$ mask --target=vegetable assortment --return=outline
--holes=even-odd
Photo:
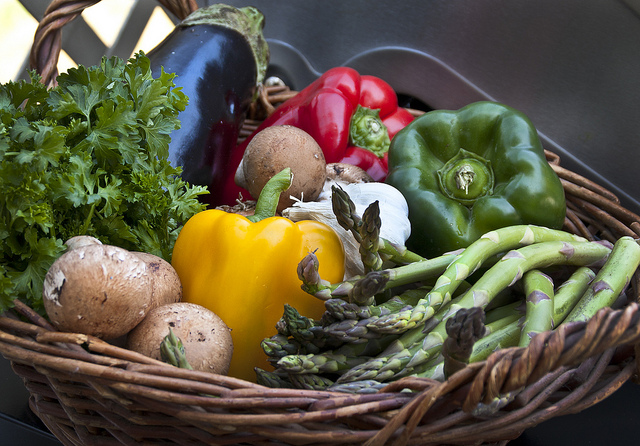
[[[274,215],[281,191],[286,190],[291,182],[291,171],[287,168],[270,180],[261,193],[254,214],[248,217],[213,208],[197,214],[186,222],[174,246],[172,263],[183,283],[183,301],[200,304],[216,313],[231,327],[235,351],[229,372],[233,376],[255,381],[254,367],[267,365],[267,358],[260,350],[260,341],[275,332],[275,325],[280,317],[283,305],[287,303],[296,305],[303,313],[319,317],[323,310],[322,302],[305,293],[301,288],[296,273],[298,263],[308,252],[313,251],[323,263],[322,272],[329,281],[342,280],[344,273],[344,253],[337,235],[331,228],[321,223],[309,220],[295,223],[285,218]]]
[[[213,5],[188,16],[148,57],[141,52],[128,61],[104,58],[98,67],[71,69],[48,91],[33,73],[30,81],[0,85],[0,312],[18,298],[44,313],[57,328],[106,339],[178,367],[229,375],[270,386],[351,392],[375,392],[397,378],[412,376],[442,380],[499,348],[526,347],[537,334],[591,318],[600,308],[624,305],[629,281],[640,265],[640,243],[627,235],[612,242],[592,241],[562,230],[567,208],[562,184],[548,162],[534,126],[524,114],[503,104],[482,101],[455,111],[433,110],[417,118],[399,106],[395,91],[384,80],[344,67],[333,68],[277,108],[244,142],[237,143],[240,128],[266,70],[269,54],[262,32],[264,17],[255,9]],[[508,402],[512,395],[478,411],[485,416]],[[257,201],[236,203],[246,188]]]
[[[601,308],[614,305],[618,299],[625,299],[624,290],[640,264],[640,244],[630,236],[621,237],[613,246],[608,242],[590,241],[563,231],[532,225],[513,225],[490,231],[463,250],[375,271],[330,285],[317,272],[318,261],[310,253],[303,261],[302,271],[307,271],[312,264],[314,273],[299,274],[306,291],[325,301],[325,312],[320,319],[309,318],[292,307],[286,307],[278,326],[278,334],[263,341],[263,349],[269,356],[275,370],[259,370],[259,382],[269,386],[352,392],[375,392],[389,382],[409,375],[442,380],[465,364],[484,359],[496,349],[528,344],[531,337],[541,330],[552,329],[563,323],[589,319]],[[335,193],[336,209],[350,209],[344,203],[348,196]],[[338,218],[347,229],[358,216],[348,214]],[[356,226],[371,227],[371,220],[364,217]],[[524,312],[519,309],[524,301],[528,304]]]
[[[48,90],[33,73],[30,81],[10,82],[0,86],[0,242],[0,311],[7,309],[15,297],[42,311],[42,288],[46,271],[65,250],[64,241],[76,235],[92,235],[105,243],[131,250],[148,252],[168,260],[182,223],[204,208],[198,198],[207,188],[190,185],[180,178],[180,166],[171,166],[167,160],[170,134],[179,124],[177,116],[187,103],[185,95],[173,86],[174,74],[165,73],[153,78],[148,58],[140,53],[127,62],[117,58],[103,59],[99,65],[88,68],[80,66],[58,76],[58,86]]]
[[[327,163],[339,162],[358,166],[362,168],[376,181],[384,180],[387,174],[387,162],[390,139],[401,129],[414,119],[407,110],[398,106],[398,100],[395,92],[389,84],[375,76],[363,75],[348,67],[337,67],[329,70],[293,97],[282,104],[238,147],[242,152],[254,135],[266,127],[277,125],[290,125],[300,128],[310,134],[322,148]],[[233,203],[239,194],[233,178],[229,178],[224,189],[226,204]]]

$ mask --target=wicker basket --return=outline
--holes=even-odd
[[[637,374],[640,337],[640,315],[637,303],[631,301],[621,310],[603,310],[586,323],[578,323],[536,336],[528,348],[501,349],[483,362],[471,364],[442,383],[424,378],[404,378],[373,394],[346,394],[337,392],[266,388],[240,379],[176,368],[85,335],[59,332],[25,305],[17,301],[15,309],[0,316],[0,353],[9,360],[31,394],[30,407],[64,445],[175,444],[372,444],[504,444],[520,435],[526,429],[555,416],[579,412],[605,398]],[[564,184],[568,207],[565,229],[591,239],[602,238],[613,241],[623,235],[639,236],[640,218],[620,205],[618,199],[605,189],[560,166],[558,157],[547,151],[548,159]],[[60,48],[59,29],[86,7],[98,1],[53,1],[37,33],[31,61],[50,83]],[[244,131],[249,133],[273,106],[295,93],[282,86],[265,88],[252,118],[248,120]],[[517,398],[504,407],[484,416],[473,415],[473,408],[511,391],[518,391]],[[162,2],[180,18],[195,7],[189,2]],[[637,298],[639,294],[637,275],[628,293]]]

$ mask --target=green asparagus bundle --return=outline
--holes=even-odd
[[[318,259],[311,252],[300,264],[298,271],[303,290],[325,301],[326,310],[321,320],[312,321],[288,306],[278,326],[278,335],[263,341],[263,348],[274,367],[273,372],[259,371],[259,381],[269,386],[331,390],[345,392],[375,392],[391,381],[410,376],[444,379],[468,363],[484,360],[496,349],[526,345],[540,332],[554,329],[564,322],[587,320],[601,308],[614,305],[625,296],[625,290],[640,263],[640,246],[634,238],[623,236],[615,242],[591,241],[564,231],[529,225],[509,226],[489,232],[463,250],[425,259],[380,238],[380,222],[374,205],[360,217],[346,194],[336,188],[333,196],[334,212],[343,228],[352,232],[361,245],[360,253],[367,268],[366,274],[336,283],[328,283],[318,275]]]

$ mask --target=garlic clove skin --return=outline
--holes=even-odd
[[[403,195],[394,187],[385,183],[377,182],[346,183],[333,180],[327,180],[322,192],[316,201],[309,202],[297,201],[290,207],[283,210],[282,215],[294,221],[307,220],[311,219],[327,224],[340,236],[345,252],[345,278],[364,274],[364,266],[361,260],[358,243],[350,232],[343,229],[339,224],[333,213],[331,201],[331,190],[333,185],[339,185],[349,196],[355,205],[357,214],[361,215],[372,202],[379,201],[381,223],[380,236],[396,246],[403,246],[411,234],[411,227],[408,217],[408,205]]]
[[[404,245],[411,232],[411,226],[408,217],[408,205],[404,197],[399,190],[392,186],[385,183],[375,182],[371,183],[352,183],[342,187],[351,198],[356,207],[356,211],[360,216],[372,202],[378,200],[380,208],[380,216],[382,223],[380,236],[397,245]],[[329,194],[329,203],[331,198]]]

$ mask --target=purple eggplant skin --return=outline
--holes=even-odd
[[[174,82],[189,99],[188,106],[178,115],[182,127],[172,132],[168,158],[172,166],[182,166],[182,178],[190,184],[208,186],[210,194],[200,195],[202,201],[215,205],[217,198],[216,190],[222,183],[227,171],[236,168],[228,166],[249,107],[255,98],[258,86],[263,80],[269,58],[269,50],[263,35],[264,19],[262,13],[253,7],[237,8],[225,5],[213,5],[196,11],[179,23],[167,37],[147,54],[154,77],[160,75],[162,69],[167,73],[175,73]]]

